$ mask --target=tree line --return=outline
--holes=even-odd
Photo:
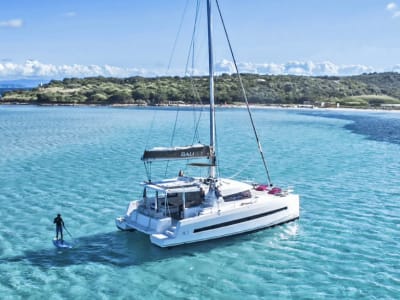
[[[120,104],[153,105],[196,104],[208,104],[208,77],[204,76],[192,77],[164,77],[148,78],[136,76],[127,78],[90,77],[86,78],[66,78],[62,80],[53,80],[46,84],[29,90],[17,90],[6,92],[2,95],[1,102],[44,104],[84,104],[105,105]],[[249,102],[253,104],[272,105],[284,105],[310,103],[314,104],[323,102],[327,104],[335,105],[339,103],[350,106],[372,106],[384,103],[400,103],[400,73],[388,72],[386,73],[375,73],[352,76],[319,76],[269,75],[241,74]],[[242,103],[242,93],[239,87],[237,75],[223,74],[215,77],[215,103],[220,104],[237,104]]]

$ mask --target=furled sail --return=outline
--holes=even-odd
[[[142,158],[143,161],[164,160],[192,159],[199,158],[209,158],[211,155],[211,149],[209,145],[195,144],[195,145],[180,147],[157,147],[144,151]]]

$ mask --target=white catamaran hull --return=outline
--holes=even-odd
[[[171,217],[151,217],[142,213],[136,209],[132,211],[123,218],[117,218],[116,223],[117,227],[122,230],[137,230],[150,236],[151,243],[161,247],[169,247],[225,237],[263,229],[295,220],[299,218],[299,196],[294,194],[282,195],[265,195],[263,198],[259,197],[255,202],[253,198],[239,203],[224,203],[219,207],[212,207],[203,210],[194,216],[174,222]]]

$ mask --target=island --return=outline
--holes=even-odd
[[[31,89],[20,89],[4,92],[0,100],[0,104],[74,105],[136,105],[140,106],[183,105],[206,104],[208,100],[208,76],[188,77],[170,76],[149,78],[136,76],[127,78],[90,77],[86,78],[66,78],[62,80],[54,80]],[[285,106],[336,107],[373,108],[380,107],[394,109],[400,109],[400,74],[395,72],[373,73],[352,76],[308,76],[241,74],[249,103],[261,105]],[[215,102],[220,105],[234,105],[243,104],[241,90],[238,86],[238,75],[221,74],[215,77]]]

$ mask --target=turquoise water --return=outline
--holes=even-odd
[[[115,229],[114,218],[124,213],[128,202],[142,194],[138,184],[146,178],[140,157],[145,146],[169,145],[176,114],[173,110],[13,106],[0,106],[0,299],[37,299],[43,297],[54,299],[209,299],[398,299],[400,292],[400,189],[399,185],[400,165],[399,114],[391,113],[274,110],[257,110],[254,115],[274,183],[281,186],[291,185],[301,196],[301,217],[299,221],[247,235],[170,249],[160,249],[150,244],[149,239],[138,233],[120,232]],[[226,109],[217,111],[220,175],[263,182],[265,178],[244,111],[240,109]],[[66,234],[67,239],[75,241],[76,248],[62,251],[54,248],[51,241],[54,236],[53,219],[58,212],[62,213],[66,226],[73,238]],[[179,111],[176,142],[192,140],[193,111]],[[176,175],[179,168],[193,172],[184,165],[170,165],[168,169],[153,165],[152,179],[165,174]],[[201,124],[208,124],[204,112]],[[206,136],[206,130],[202,129],[199,136]]]

